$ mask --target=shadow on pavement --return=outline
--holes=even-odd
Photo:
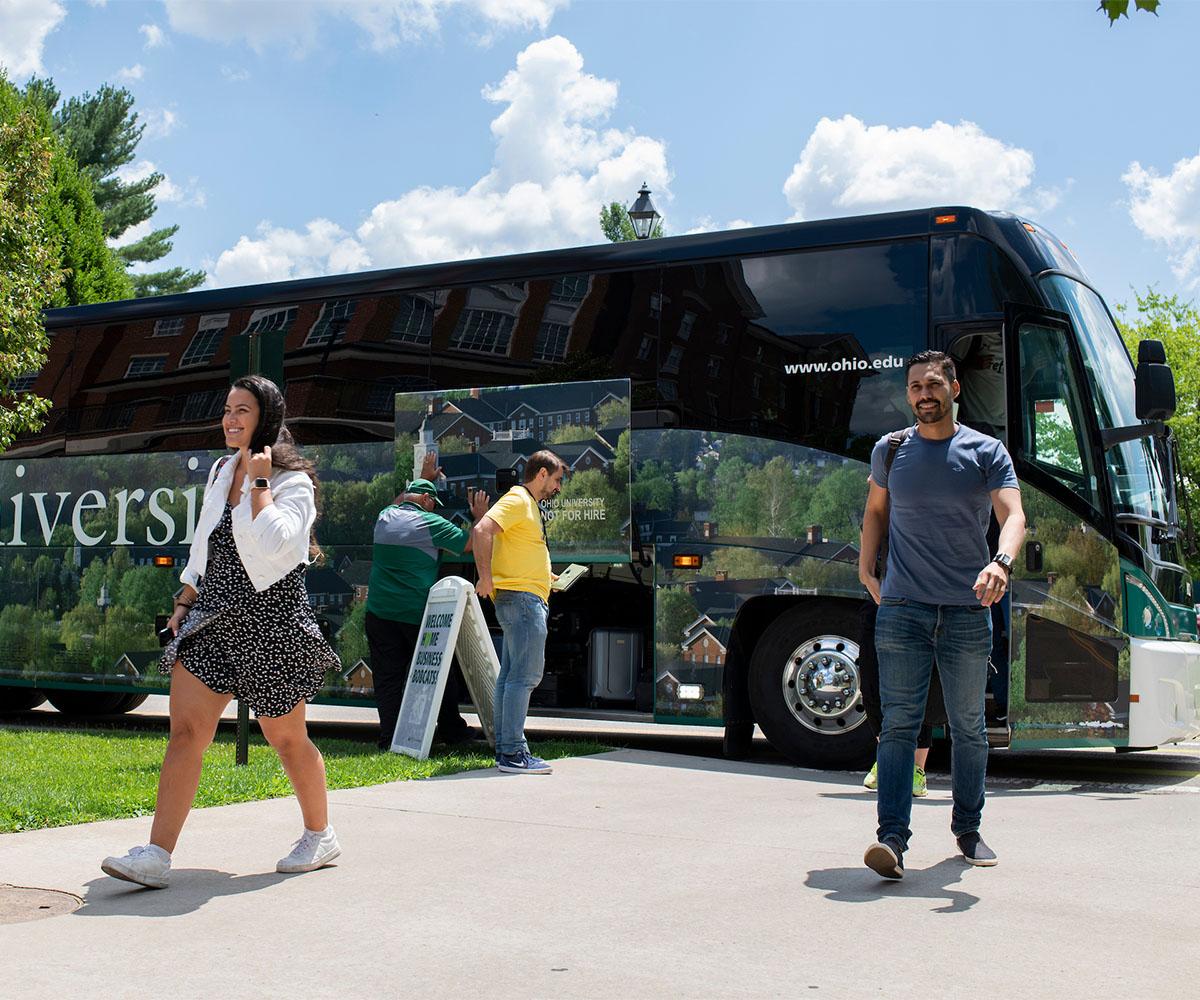
[[[172,917],[194,912],[214,898],[261,890],[298,876],[273,872],[239,876],[223,871],[207,869],[180,869],[171,871],[171,884],[167,890],[149,889],[106,876],[98,878],[86,884],[83,905],[72,915],[99,917],[117,916]],[[306,873],[310,877],[317,873]]]
[[[955,855],[927,869],[908,869],[901,881],[886,881],[865,867],[820,869],[810,871],[805,881],[807,887],[824,892],[827,899],[837,902],[866,903],[892,898],[910,898],[944,901],[946,905],[934,907],[932,913],[964,913],[980,901],[978,896],[949,887],[961,880],[964,872],[971,867]]]

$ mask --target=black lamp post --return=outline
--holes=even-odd
[[[638,197],[633,206],[627,211],[638,240],[648,239],[652,234],[655,226],[662,218],[655,208],[650,197],[650,191],[644,182],[638,193]]]

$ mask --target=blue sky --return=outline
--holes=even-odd
[[[155,224],[180,223],[175,250],[163,263],[208,269],[212,284],[232,284],[600,241],[595,216],[604,200],[631,201],[641,180],[649,181],[670,233],[961,202],[1023,212],[1064,238],[1113,304],[1149,284],[1193,298],[1200,283],[1200,113],[1191,66],[1200,32],[1200,3],[1165,0],[1158,18],[1140,13],[1110,29],[1092,0],[1021,2],[606,2],[602,0],[324,0],[310,3],[0,0],[0,60],[18,84],[38,69],[70,96],[110,81],[128,86],[149,126],[135,166],[166,173]]]

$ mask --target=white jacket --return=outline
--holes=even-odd
[[[305,472],[276,470],[270,477],[272,502],[256,518],[252,516],[250,477],[244,480],[240,501],[232,507],[232,532],[239,557],[256,591],[261,592],[280,580],[301,563],[308,564],[310,533],[316,518],[315,494],[312,482]],[[209,536],[221,519],[238,460],[236,455],[230,455],[213,481],[216,462],[210,472],[187,563],[181,575],[182,582],[198,590],[207,562]]]

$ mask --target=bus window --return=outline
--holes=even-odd
[[[1018,452],[1024,459],[1055,478],[1094,509],[1100,508],[1096,473],[1087,439],[1087,421],[1078,376],[1070,362],[1065,334],[1059,329],[1027,322],[1020,327],[1018,337],[1020,364],[1022,441]]]
[[[244,325],[250,310],[224,310],[83,326],[76,330],[67,430],[71,440],[69,450],[77,454],[137,454],[217,449],[224,445],[219,422],[230,381],[231,330],[235,321]]]
[[[432,331],[432,383],[442,389],[569,382],[618,377],[631,378],[634,403],[653,403],[659,363],[659,317],[654,313],[659,287],[659,273],[656,267],[638,271],[572,275],[446,290],[444,307]]]
[[[445,291],[420,289],[385,295],[333,299],[302,307],[296,323],[290,325],[285,336],[286,355],[283,360],[289,416],[288,422],[301,445],[391,440],[393,430],[395,393],[429,388],[429,354],[433,331],[449,298]]]
[[[970,234],[958,234],[932,237],[930,247],[930,282],[931,314],[935,323],[1003,315],[1005,302],[1032,304],[1033,300],[1028,287],[1013,263],[992,243]]]
[[[927,327],[927,243],[923,240],[730,259],[717,263],[666,268],[663,280],[662,345],[663,377],[672,379],[685,425],[771,437],[865,459],[878,437],[912,420],[905,402],[903,365],[909,356],[924,347]]]

